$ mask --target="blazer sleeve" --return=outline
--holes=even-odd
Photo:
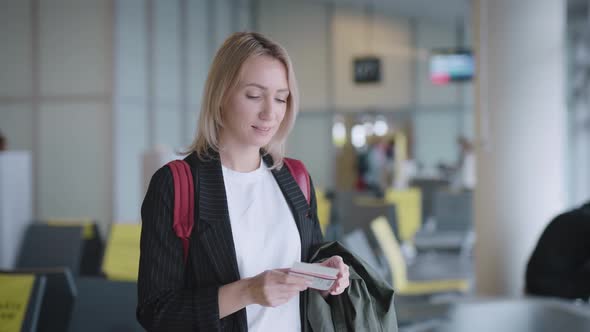
[[[218,286],[191,288],[185,288],[185,267],[183,257],[182,243],[173,231],[173,215],[174,193],[172,173],[168,167],[162,167],[153,175],[141,209],[142,222],[138,284],[138,303],[136,312],[137,320],[148,331],[218,331],[220,327],[218,297]]]

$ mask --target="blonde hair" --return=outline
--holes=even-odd
[[[247,59],[254,56],[269,56],[280,61],[285,67],[287,74],[289,93],[285,115],[277,132],[267,146],[262,148],[265,154],[271,155],[273,162],[272,168],[280,168],[283,162],[286,140],[295,122],[299,106],[299,95],[295,76],[290,58],[283,47],[258,33],[252,32],[238,32],[229,36],[217,52],[208,74],[205,86],[199,119],[197,134],[193,142],[187,150],[187,154],[195,151],[201,160],[211,158],[210,148],[219,153],[219,138],[220,132],[223,127],[221,109],[229,97],[230,92],[237,87],[242,66]]]

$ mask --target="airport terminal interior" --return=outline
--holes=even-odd
[[[395,321],[388,320],[382,331],[429,332],[504,331],[509,332],[590,331],[590,0],[9,0],[0,0],[0,331],[144,331],[136,317],[142,203],[153,174],[170,161],[181,158],[196,136],[208,72],[217,50],[233,32],[256,31],[285,47],[291,59],[300,92],[299,114],[286,143],[286,156],[303,161],[314,184],[318,220],[325,242],[337,241],[394,291]],[[348,312],[352,320],[363,315]]]

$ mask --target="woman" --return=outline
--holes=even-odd
[[[188,262],[184,263],[182,244],[172,230],[173,192],[172,174],[166,166],[154,173],[142,207],[141,255],[138,282],[138,320],[148,331],[300,331],[307,325],[304,296],[310,291],[306,279],[287,274],[294,261],[307,261],[314,247],[322,241],[313,186],[309,205],[286,167],[282,167],[285,141],[294,123],[298,109],[298,94],[295,77],[289,57],[283,47],[256,33],[235,33],[228,38],[217,52],[206,82],[197,137],[189,149],[190,154],[186,159],[197,179],[195,225],[190,242]],[[321,264],[339,269],[338,278],[330,290],[322,294],[325,298],[341,294],[349,284],[347,267],[337,255]]]

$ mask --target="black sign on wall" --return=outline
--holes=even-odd
[[[354,83],[373,83],[380,82],[381,78],[380,66],[381,62],[379,58],[375,57],[360,57],[354,59]]]

